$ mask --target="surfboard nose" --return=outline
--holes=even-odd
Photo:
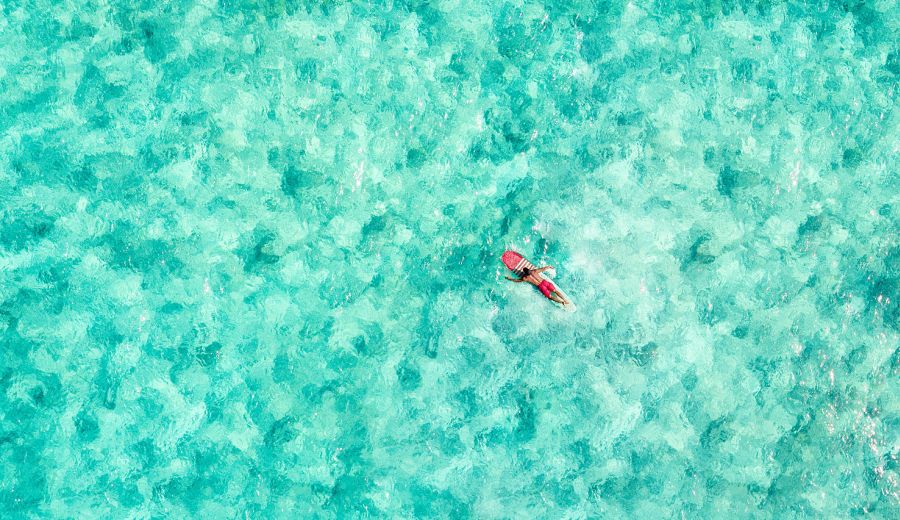
[[[503,253],[502,258],[503,263],[509,267],[515,266],[523,257],[520,254],[510,250],[508,250]]]

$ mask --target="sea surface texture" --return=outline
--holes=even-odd
[[[0,9],[0,518],[448,518],[521,519],[898,518],[900,512],[900,10],[897,1],[521,1],[8,0]],[[556,269],[555,281],[577,302],[577,313],[565,313],[526,284],[509,284],[499,257],[508,248]]]

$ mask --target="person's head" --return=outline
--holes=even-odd
[[[522,270],[522,277],[525,277],[530,275],[531,274],[531,270],[529,268],[525,267],[523,267]]]

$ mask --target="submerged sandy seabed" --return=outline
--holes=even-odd
[[[400,518],[648,518],[897,516],[900,283],[897,87],[900,74],[897,2],[695,6],[669,1],[561,8],[554,3],[445,2],[317,3],[308,9],[289,2],[221,3],[7,4],[0,28],[0,200],[0,516]],[[574,315],[553,308],[535,291],[505,282],[499,256],[508,247],[557,268],[556,280],[579,305]]]

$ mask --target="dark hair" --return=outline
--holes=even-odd
[[[522,277],[528,276],[531,272],[531,269],[527,268],[528,267],[523,267],[522,270]]]

